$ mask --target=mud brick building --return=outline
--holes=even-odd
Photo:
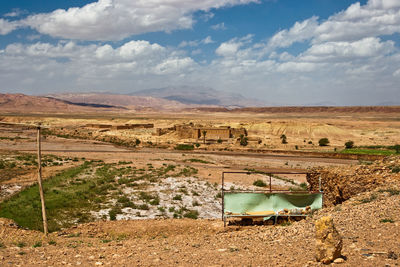
[[[220,127],[196,127],[189,125],[178,125],[174,127],[176,127],[176,131],[180,139],[197,139],[204,138],[203,136],[204,130],[206,133],[206,139],[224,139],[224,140],[232,138],[239,137],[242,133],[245,137],[247,135],[247,131],[243,128],[238,129],[232,128],[228,126]]]

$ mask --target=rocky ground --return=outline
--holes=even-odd
[[[400,212],[400,198],[398,185],[393,184],[388,187],[380,187],[371,192],[362,193],[339,205],[319,211],[305,220],[289,224],[273,226],[229,226],[225,228],[220,220],[211,220],[171,219],[119,221],[109,222],[102,221],[86,224],[52,233],[46,238],[39,232],[20,229],[7,219],[0,222],[0,258],[3,266],[77,266],[116,265],[121,266],[192,265],[242,265],[257,266],[274,265],[311,266],[320,265],[314,260],[315,242],[314,221],[323,216],[332,215],[336,227],[343,238],[343,248],[342,253],[344,260],[343,266],[400,266]]]
[[[327,206],[331,206],[339,204],[353,196],[359,193],[373,190],[377,187],[398,181],[400,181],[400,157],[396,156],[391,156],[381,160],[372,162],[366,161],[361,161],[360,164],[344,168],[340,167],[324,167],[314,168],[307,176],[307,181],[310,185],[311,190],[319,190],[319,179],[321,179],[322,190],[325,192],[324,197],[324,204]]]

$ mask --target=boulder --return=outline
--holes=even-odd
[[[329,264],[341,256],[342,243],[342,239],[340,235],[334,226],[332,217],[328,216],[321,218],[315,222],[316,240],[316,260],[325,264]]]

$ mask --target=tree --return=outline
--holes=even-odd
[[[280,137],[280,138],[282,142],[282,144],[287,144],[288,142],[287,143],[287,138],[285,134],[282,134]]]
[[[248,138],[246,137],[242,134],[240,136],[240,145],[243,146],[247,146],[248,144]]]
[[[345,143],[345,148],[348,149],[355,147],[354,146],[354,142],[350,140]]]
[[[203,142],[205,145],[206,141],[206,137],[207,131],[205,130],[202,131],[203,137]]]
[[[330,142],[328,139],[329,138],[321,138],[319,141],[319,146],[328,146]]]

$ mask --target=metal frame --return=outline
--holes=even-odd
[[[264,173],[248,171],[244,172],[245,171],[229,171],[227,172],[222,172],[221,178],[222,182],[221,188],[222,204],[221,214],[222,214],[221,218],[224,222],[224,228],[226,225],[226,217],[224,213],[224,206],[225,208],[224,197],[225,191],[228,192],[256,192],[263,193],[267,192],[272,193],[272,192],[292,194],[313,193],[323,193],[321,186],[321,175],[319,178],[319,191],[313,191],[303,190],[299,191],[281,190],[272,190],[272,174],[303,174],[307,175],[309,172],[268,172]],[[225,178],[225,174],[263,174],[269,176],[269,190],[225,190],[224,187]],[[245,216],[236,215],[232,216],[227,217],[263,217],[261,216]],[[290,215],[280,215],[275,215],[275,224],[279,216],[283,216],[290,217]],[[305,217],[308,215],[291,215],[292,216],[300,216]],[[322,199],[322,206],[323,204],[323,197]]]

